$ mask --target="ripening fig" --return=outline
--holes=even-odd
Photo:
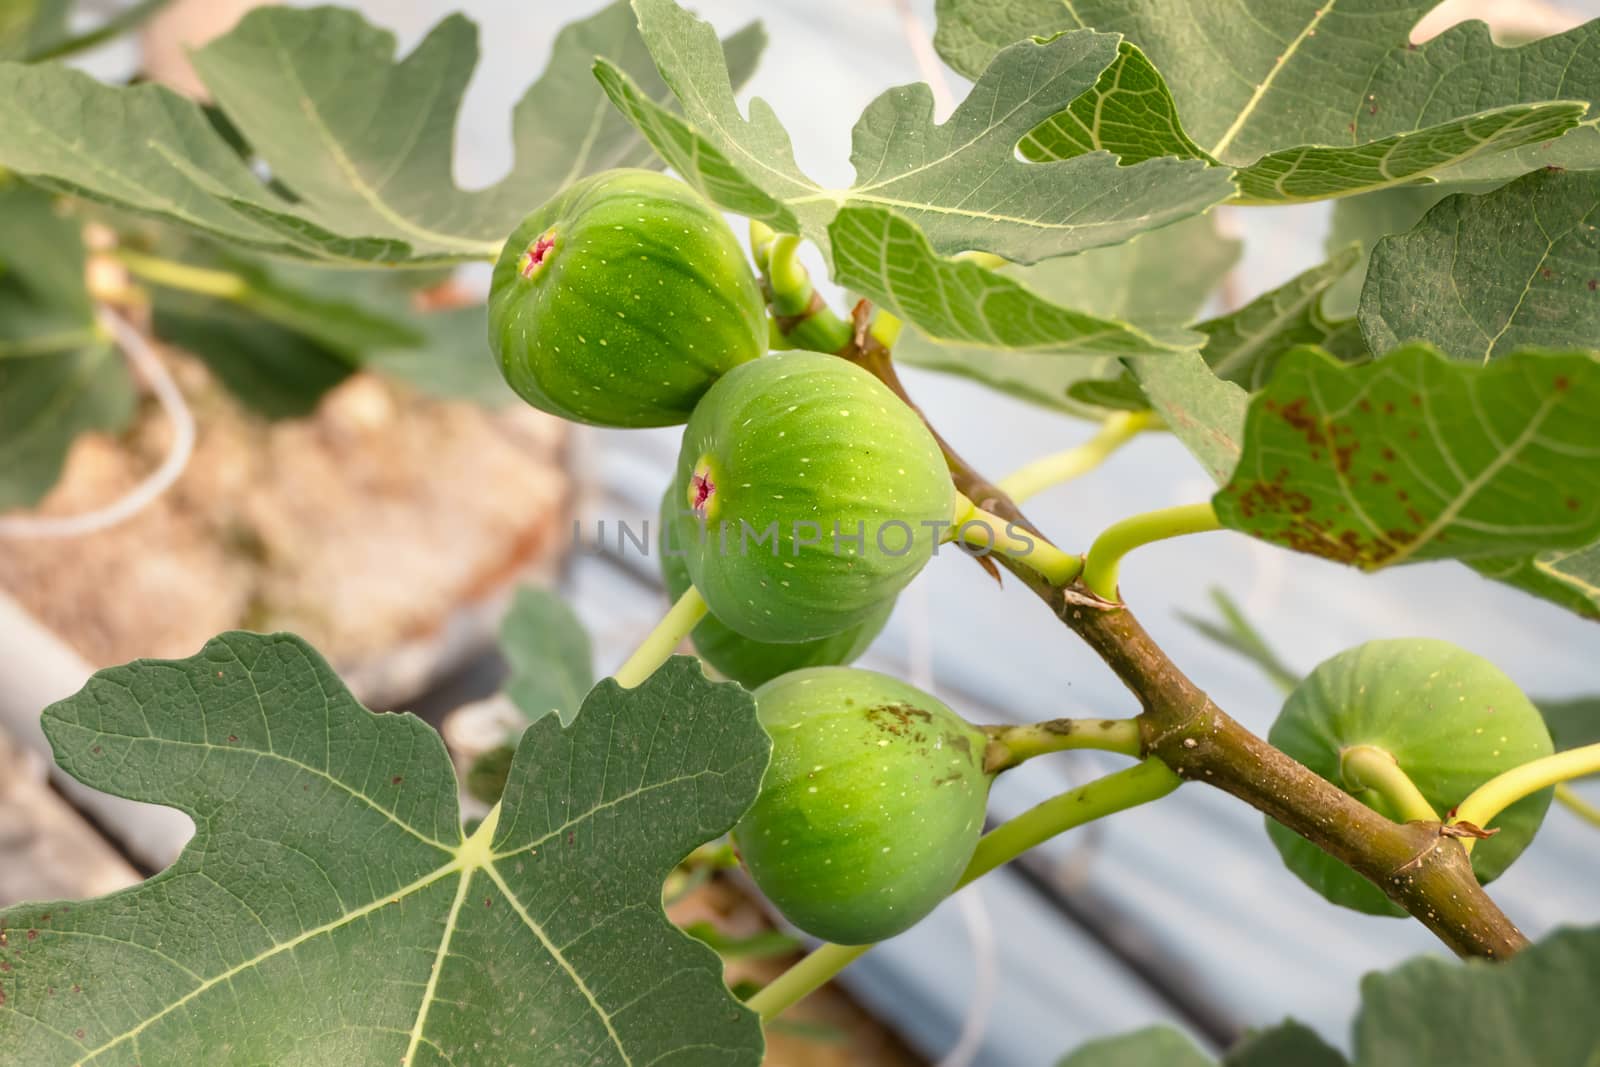
[[[1551,754],[1553,745],[1541,714],[1516,685],[1489,661],[1444,641],[1417,638],[1373,641],[1339,653],[1317,667],[1290,695],[1267,737],[1274,745],[1391,819],[1400,816],[1373,790],[1356,791],[1344,779],[1340,758],[1353,746],[1371,746],[1391,756],[1442,820],[1478,786],[1514,767]],[[1330,901],[1370,914],[1404,915],[1376,886],[1304,839],[1268,819],[1267,830],[1289,868]],[[1494,836],[1478,841],[1471,855],[1479,882],[1487,883],[1508,868],[1536,834],[1552,797],[1548,789],[1510,806],[1493,821]]]
[[[763,643],[742,636],[709,613],[691,632],[691,641],[702,659],[722,675],[752,689],[783,674],[803,668],[847,664],[859,657],[884,628],[895,605],[892,599],[881,605],[864,621],[827,637],[792,643]],[[692,585],[681,549],[663,536],[659,552],[662,575],[670,597],[675,601]],[[668,530],[671,515],[678,502],[670,489],[661,502],[661,530]]]
[[[509,237],[494,269],[489,303],[490,343],[508,384],[531,405],[571,420],[614,427],[646,427],[684,423],[702,395],[722,373],[765,352],[768,330],[764,299],[734,235],[716,210],[687,185],[651,171],[624,169],[604,172],[573,184],[528,216]]]
[[[758,887],[791,922],[813,936],[847,945],[885,939],[914,925],[954,889],[981,836],[991,777],[983,768],[987,737],[935,698],[889,676],[854,668],[826,667],[792,672],[755,690],[758,717],[773,740],[772,756],[757,801],[732,831],[735,844]]]
[[[917,414],[871,374],[838,357],[802,351],[773,354],[734,369],[714,385],[692,415],[684,435],[673,491],[682,505],[673,518],[672,541],[683,549],[686,569],[717,619],[743,636],[771,644],[814,640],[865,623],[913,579],[933,553],[942,529],[951,523],[957,498],[940,448]]]

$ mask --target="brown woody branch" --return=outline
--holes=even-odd
[[[1060,620],[1090,645],[1140,701],[1145,754],[1158,757],[1180,775],[1227,791],[1306,838],[1377,885],[1392,901],[1423,923],[1459,955],[1497,959],[1511,956],[1529,942],[1479,885],[1465,850],[1434,821],[1398,824],[1377,813],[1233,720],[1184,674],[1148,634],[1125,604],[1106,602],[1078,583],[1065,589],[1053,587],[1026,566],[1000,559]],[[1005,493],[967,464],[930,424],[959,490],[987,511],[1039,533]],[[855,327],[853,342],[836,353],[872,372],[921,415],[897,376],[889,353],[865,329],[872,309],[863,302],[851,314]]]

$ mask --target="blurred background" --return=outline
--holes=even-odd
[[[593,634],[598,671],[614,668],[665,608],[655,561],[594,543],[597,522],[651,523],[677,449],[677,431],[570,430],[529,411],[427,399],[359,374],[328,394],[314,413],[267,428],[211,394],[204,371],[177,358],[173,370],[201,425],[195,458],[167,496],[117,528],[72,539],[0,542],[0,901],[100,893],[167,863],[187,832],[183,817],[105,801],[48,778],[35,721],[43,705],[77,689],[91,668],[143,655],[186,656],[213,632],[234,626],[299,629],[332,656],[369,706],[418,710],[465,755],[498,741],[505,709],[493,699],[506,673],[493,634],[512,587],[526,580],[558,588]],[[1215,1048],[1249,1028],[1294,1016],[1345,1048],[1361,975],[1440,948],[1420,925],[1330,908],[1283,868],[1254,811],[1219,793],[1190,785],[1174,797],[1072,833],[952,898],[921,926],[870,953],[842,976],[844,991],[801,1012],[769,1062],[1045,1066],[1088,1038],[1168,1022]],[[1174,659],[1234,717],[1264,733],[1282,700],[1272,681],[1183,620],[1218,617],[1209,591],[1224,585],[1297,672],[1366,639],[1402,636],[1442,637],[1492,659],[1536,699],[1600,693],[1600,631],[1566,612],[1448,564],[1413,565],[1372,577],[1220,532],[1151,546],[1124,567],[1122,592]],[[1132,697],[1032,599],[949,554],[923,572],[862,664],[912,679],[976,722],[1134,714]],[[929,79],[945,113],[967,84],[932,56],[933,0],[702,0],[693,6],[726,34],[760,17],[771,42],[743,97],[763,96],[789,128],[800,164],[823,183],[849,184],[850,126],[885,87]],[[482,57],[458,129],[457,179],[469,188],[495,181],[510,165],[509,108],[541,69],[559,26],[602,7],[598,0],[533,5],[499,0],[362,0],[354,5],[410,48],[443,15],[460,9],[480,25]],[[1029,501],[1028,514],[1064,547],[1084,547],[1106,523],[1135,512],[1205,499],[1212,483],[1174,438],[1144,434],[1095,473]],[[1094,427],[954,379],[907,367],[904,382],[932,421],[972,463],[992,477],[1088,438]],[[1492,889],[1497,901],[1535,939],[1558,925],[1600,922],[1600,837],[1557,805],[1532,848]],[[1244,241],[1244,253],[1218,299],[1233,307],[1323,260],[1328,206],[1216,211],[1219,226]],[[164,452],[170,431],[155,408],[123,437],[80,441],[41,514],[71,514],[117,490]],[[179,1],[139,35],[91,53],[81,63],[108,80],[144,70],[186,85],[182,45],[228,27],[246,4]],[[997,820],[1116,766],[1111,758],[1075,752],[1036,761],[999,781],[990,810]],[[1419,35],[1471,16],[1542,34],[1600,15],[1600,0],[1527,3],[1445,3]],[[733,874],[679,908],[686,922],[707,916],[746,936],[771,920]],[[482,297],[487,270],[463,270],[450,299]],[[260,484],[248,514],[203,505]],[[757,981],[779,964],[740,962]]]

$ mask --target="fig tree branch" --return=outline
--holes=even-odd
[[[1178,668],[1151,638],[1127,606],[1096,595],[1081,580],[1059,587],[1019,562],[1001,557],[997,560],[1100,656],[1139,701],[1144,755],[1157,757],[1177,774],[1226,791],[1289,828],[1363,875],[1460,955],[1499,959],[1527,946],[1526,938],[1485,892],[1474,876],[1467,851],[1436,822],[1394,823],[1235,722]],[[1031,532],[1039,532],[1006,493],[963,460],[930,424],[959,490],[980,507]],[[869,370],[921,414],[898,378],[889,354],[864,327],[872,311],[863,301],[852,314],[857,326],[851,343],[837,353]]]

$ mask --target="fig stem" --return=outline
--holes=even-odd
[[[1164,797],[1181,785],[1183,780],[1158,759],[1152,758],[1051,798],[1005,822],[982,837],[957,886],[956,891],[1035,846],[1077,826]],[[765,1023],[825,984],[842,969],[869,950],[873,945],[845,946],[825,942],[745,1002]]]
[[[245,278],[232,272],[203,268],[137,252],[124,248],[116,248],[108,254],[118,261],[133,275],[145,281],[167,288],[182,290],[216,298],[236,301],[242,299],[250,288]]]
[[[782,315],[796,315],[806,310],[813,287],[809,273],[798,257],[802,239],[798,235],[781,234],[776,237],[770,248],[766,272],[771,282],[773,310]]]
[[[903,323],[898,317],[882,308],[878,308],[869,327],[869,333],[872,339],[886,349],[892,349],[898,340],[903,328]]]
[[[1083,558],[1061,550],[1041,536],[975,505],[963,495],[959,495],[949,538],[980,550],[979,555],[996,554],[1017,562],[1040,574],[1053,586],[1064,586],[1076,579],[1083,568]]]
[[[768,1022],[824,985],[847,966],[873,947],[872,943],[851,946],[823,943],[802,958],[746,1001],[745,1006],[757,1013],[763,1022]]]
[[[613,675],[617,683],[624,688],[633,688],[642,683],[660,667],[707,614],[707,605],[698,590],[692,584],[673,605],[657,625]]]
[[[1349,747],[1341,751],[1340,772],[1347,790],[1353,795],[1370,790],[1384,799],[1392,812],[1405,822],[1435,822],[1439,815],[1390,752],[1378,746],[1362,744]]]
[[[1132,516],[1109,526],[1093,542],[1084,565],[1083,584],[1098,597],[1110,603],[1119,603],[1118,578],[1121,559],[1134,549],[1163,539],[1223,529],[1211,502],[1206,502],[1177,506]]]
[[[1068,450],[1043,457],[1002,478],[997,484],[1014,502],[1021,502],[1048,488],[1071,480],[1097,468],[1132,438],[1155,424],[1155,416],[1150,412],[1122,412],[1110,416],[1102,422],[1098,431],[1087,441]]]
[[[1449,824],[1468,824],[1483,830],[1507,808],[1528,796],[1578,777],[1600,773],[1600,742],[1560,752],[1525,763],[1501,774],[1483,784],[1457,806]],[[1474,838],[1461,838],[1461,845],[1470,853]]]
[[[998,270],[1009,265],[1009,261],[1002,257],[993,253],[978,251],[969,251],[958,254],[955,258],[964,261],[973,263],[981,267],[991,270]]]
[[[1555,799],[1580,818],[1600,828],[1600,808],[1593,805],[1581,797],[1568,785],[1564,783],[1555,787]]]
[[[1088,749],[1118,753],[1136,758],[1142,754],[1142,738],[1138,721],[1134,719],[1084,719],[1060,718],[1027,725],[998,725],[981,727],[991,740],[985,754],[985,772],[996,774],[1042,754],[1077,749]]]
[[[1042,843],[1082,824],[1162,798],[1183,784],[1183,779],[1158,758],[1149,758],[1134,766],[1118,771],[1052,797],[998,826],[982,837],[958,884],[958,889]]]
[[[839,353],[852,343],[853,329],[826,304],[815,290],[808,271],[798,258],[801,238],[794,235],[778,234],[765,224],[752,220],[749,229],[753,259],[762,277],[762,287],[777,329],[794,347],[833,354]]]

